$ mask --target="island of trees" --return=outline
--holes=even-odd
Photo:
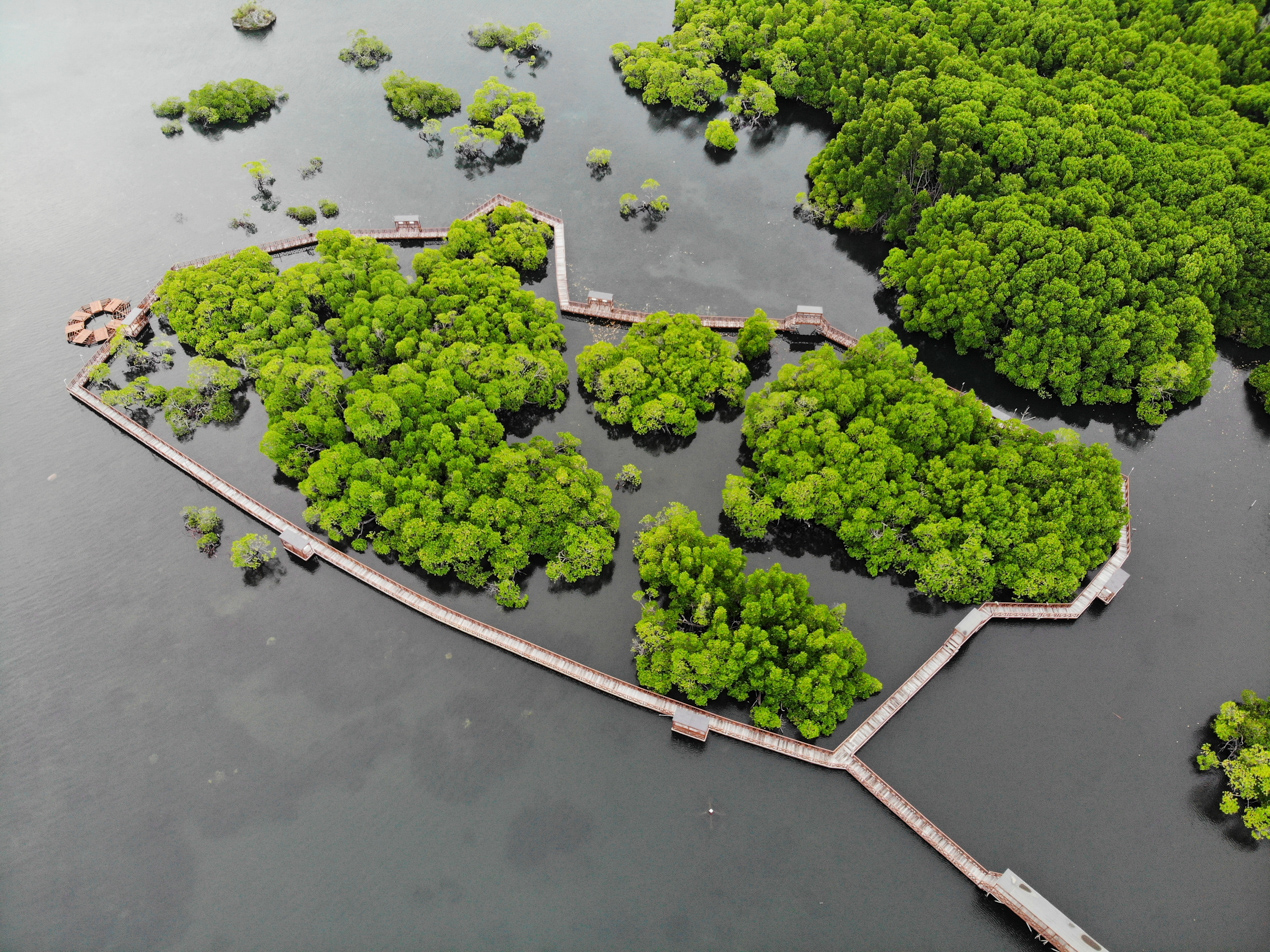
[[[1255,345],[1270,344],[1270,46],[1256,5],[1219,3],[1116,7],[1101,0],[983,9],[967,0],[943,4],[850,0],[679,0],[670,36],[612,49],[624,77],[644,98],[702,112],[726,93],[728,74],[742,83],[735,110],[773,114],[776,103],[751,82],[828,110],[841,131],[809,165],[810,191],[800,198],[808,216],[839,228],[875,231],[896,243],[882,270],[908,328],[951,338],[960,352],[985,351],[1010,381],[1067,403],[1134,403],[1141,418],[1153,423],[1208,389],[1218,332]]]
[[[376,68],[382,63],[392,58],[392,50],[378,37],[369,34],[363,28],[349,33],[353,43],[339,52],[339,59],[346,63],[351,63],[363,70]]]
[[[517,579],[537,558],[551,579],[573,582],[598,573],[612,560],[619,517],[601,474],[588,467],[577,438],[567,433],[510,444],[504,439],[507,414],[554,410],[564,404],[569,373],[563,358],[564,334],[553,304],[521,288],[521,271],[537,268],[546,255],[546,235],[520,203],[451,227],[449,244],[416,255],[413,283],[402,275],[393,249],[338,229],[319,233],[318,258],[280,272],[266,253],[253,247],[202,266],[167,273],[152,310],[204,359],[219,361],[247,375],[261,396],[270,421],[261,450],[298,484],[310,504],[305,517],[337,543],[375,551],[438,576],[452,572],[467,584],[493,587],[500,605],[525,605]]]
[[[461,108],[461,97],[457,91],[443,85],[408,76],[403,70],[395,70],[383,82],[384,93],[394,114],[399,118],[418,121],[452,114]]]
[[[827,345],[789,366],[747,402],[743,434],[754,463],[742,476],[729,476],[724,493],[725,512],[744,536],[761,539],[780,517],[826,527],[874,574],[890,570],[915,574],[917,589],[954,602],[983,602],[1001,590],[1023,601],[1061,601],[1076,592],[1087,571],[1106,560],[1128,518],[1118,463],[1103,444],[1083,445],[1074,431],[1038,432],[1017,421],[999,422],[974,394],[958,394],[917,361],[915,348],[902,348],[893,331],[882,329],[864,337],[857,348],[840,356]]]
[[[818,605],[810,596],[807,576],[786,572],[778,565],[746,574],[747,556],[721,536],[705,536],[696,513],[677,502],[645,520],[635,546],[644,590],[635,593],[644,605],[633,648],[640,684],[664,694],[676,689],[701,706],[725,694],[739,702],[753,698],[751,717],[756,726],[775,731],[786,717],[807,740],[832,733],[848,714],[855,700],[869,697],[881,689],[881,683],[863,670],[868,655],[844,624],[845,606]]]
[[[1223,793],[1220,809],[1228,815],[1241,815],[1245,826],[1254,839],[1270,839],[1270,696],[1260,699],[1253,690],[1243,691],[1240,701],[1225,701],[1214,721],[1213,729],[1219,740],[1220,753],[1205,742],[1197,759],[1201,771],[1220,768],[1225,776],[1227,789]]]
[[[174,96],[152,106],[156,116],[178,120],[183,114],[193,123],[209,128],[221,124],[244,125],[263,115],[267,115],[274,106],[286,100],[287,96],[280,88],[271,88],[251,79],[240,78],[230,82],[213,82],[191,91],[187,101]]]
[[[249,2],[243,4],[234,10],[231,16],[231,22],[236,29],[245,32],[253,32],[266,29],[276,21],[276,15],[270,10],[255,2]]]
[[[718,399],[739,407],[751,378],[747,366],[739,360],[737,346],[701,324],[699,316],[659,312],[632,326],[619,345],[603,341],[585,347],[577,359],[580,384],[595,396],[595,412],[605,423],[630,426],[640,435],[663,431],[686,437],[696,432],[699,415],[713,412]]]

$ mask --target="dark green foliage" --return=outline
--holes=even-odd
[[[310,206],[295,206],[287,208],[285,213],[287,217],[294,219],[302,225],[306,225],[314,223],[318,216],[317,211]]]
[[[245,124],[262,115],[268,114],[273,107],[287,98],[280,88],[271,88],[253,80],[240,78],[230,82],[209,83],[198,89],[191,91],[185,109],[189,121],[204,127],[211,127],[221,124]]]
[[[1225,775],[1228,788],[1223,792],[1221,811],[1231,816],[1242,812],[1243,822],[1254,839],[1270,839],[1270,696],[1259,698],[1254,691],[1243,691],[1240,702],[1229,701],[1222,704],[1220,712],[1214,720],[1213,728],[1221,743],[1222,757],[1206,742],[1196,760],[1202,772],[1220,766]]]
[[[277,550],[266,536],[255,533],[250,533],[234,541],[231,552],[231,562],[235,567],[251,570],[258,570],[277,557]]]
[[[595,413],[609,424],[630,424],[639,435],[664,430],[683,437],[696,432],[698,415],[712,412],[718,399],[739,407],[750,380],[749,370],[737,358],[737,346],[701,324],[699,316],[658,312],[632,327],[618,346],[605,341],[586,346],[577,359],[580,384],[596,396]]]
[[[1270,414],[1270,362],[1256,368],[1249,374],[1248,383],[1264,398],[1266,411]]]
[[[868,656],[844,623],[845,606],[830,607],[813,602],[806,576],[784,572],[779,565],[745,574],[748,559],[721,536],[705,537],[696,513],[674,502],[655,517],[646,517],[634,548],[645,590],[635,595],[645,602],[634,648],[640,684],[664,694],[676,689],[701,706],[726,693],[737,702],[758,695],[750,714],[757,727],[778,730],[785,715],[807,740],[832,733],[848,714],[855,700],[869,697],[881,689],[881,683],[863,670]]]
[[[737,346],[741,357],[747,361],[752,361],[769,355],[771,342],[775,336],[773,323],[762,309],[756,309],[754,314],[747,319],[738,335]]]
[[[540,51],[542,41],[549,37],[549,33],[538,23],[532,22],[518,28],[495,22],[487,22],[469,30],[469,35],[474,43],[482,49],[500,48],[507,52],[523,59],[530,58]]]
[[[739,140],[730,122],[726,120],[720,119],[711,121],[707,126],[705,137],[708,143],[712,146],[727,151],[734,151]]]
[[[232,399],[233,392],[243,383],[243,373],[220,360],[197,356],[190,361],[190,372],[186,385],[168,389],[163,406],[165,419],[178,437],[188,436],[197,428],[211,422],[227,422],[233,419],[235,412]]]
[[[942,3],[850,0],[680,0],[675,11],[676,32],[658,42],[615,47],[627,83],[643,90],[645,99],[701,108],[717,94],[694,95],[693,88],[725,62],[785,95],[828,109],[842,130],[807,168],[812,186],[801,207],[836,227],[879,231],[902,246],[890,252],[883,279],[898,291],[905,326],[939,336],[950,333],[959,351],[985,350],[1008,379],[1068,403],[1136,403],[1143,419],[1158,423],[1171,406],[1192,400],[1208,389],[1216,331],[1259,345],[1270,344],[1270,97],[1270,32],[1261,32],[1259,8],[1247,2],[1116,5],[1106,0],[984,5],[977,0]]]
[[[159,103],[152,103],[152,109],[156,117],[172,119],[178,119],[184,115],[186,104],[180,97],[174,96],[166,99]]]
[[[461,108],[461,97],[457,91],[443,85],[408,76],[403,70],[395,70],[383,82],[384,95],[396,117],[413,120],[419,120],[452,114]]]
[[[325,199],[319,200],[319,209],[323,218],[331,218],[339,215],[339,207],[336,202]]]
[[[982,601],[1001,589],[1024,601],[1058,601],[1074,594],[1088,570],[1106,560],[1127,518],[1118,463],[1103,444],[1083,445],[1070,434],[1041,434],[1014,420],[1001,425],[973,394],[959,395],[917,362],[915,349],[902,347],[891,330],[878,330],[862,339],[858,348],[839,357],[828,345],[781,370],[778,378],[748,400],[743,432],[756,466],[742,478],[729,478],[724,509],[748,537],[763,537],[769,522],[780,515],[833,529],[850,555],[863,560],[872,575],[889,570],[915,573],[919,590],[956,602]]]
[[[351,46],[340,51],[339,58],[342,62],[355,64],[359,69],[377,68],[382,62],[392,58],[392,51],[388,46],[376,37],[367,34],[365,30],[360,29],[349,33],[354,40]]]
[[[497,262],[531,266],[544,260],[547,235],[519,206],[453,225],[448,245],[416,256],[417,281],[403,278],[393,249],[338,229],[319,233],[318,259],[279,272],[266,253],[254,249],[165,276],[154,308],[198,353],[225,359],[251,372],[271,422],[260,446],[284,474],[297,479],[310,504],[305,517],[330,535],[441,576],[451,572],[472,585],[496,584],[499,604],[524,605],[516,578],[537,557],[546,561],[548,577],[572,582],[597,573],[611,561],[619,519],[608,487],[578,452],[579,441],[568,434],[508,445],[498,414],[563,406],[569,374],[561,353],[565,339],[553,305],[522,289],[518,272]],[[353,374],[345,378],[336,354]]]

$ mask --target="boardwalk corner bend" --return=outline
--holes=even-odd
[[[1008,868],[1004,873],[989,871],[905,799],[857,756],[858,751],[991,619],[1078,619],[1096,598],[1109,603],[1129,577],[1123,568],[1131,548],[1131,527],[1123,527],[1115,552],[1071,603],[986,603],[970,611],[932,656],[835,749],[827,749],[686,705],[592,668],[454,610],[395,581],[275,513],[92,393],[86,385],[90,370],[110,357],[110,342],[103,344],[67,386],[73,397],[228,502],[278,533],[286,550],[306,561],[314,555],[423,615],[621,700],[671,718],[674,731],[704,741],[712,732],[818,766],[845,771],[978,887],[1017,914],[1038,937],[1063,952],[1101,952],[1104,948]],[[590,291],[587,302],[573,301],[568,286],[564,221],[559,217],[530,207],[533,217],[553,227],[557,290],[562,313],[629,324],[643,321],[649,313],[616,307],[611,294]],[[844,347],[854,347],[859,341],[826,322],[820,308],[803,306],[776,324],[780,332],[818,336]],[[422,228],[418,216],[399,216],[395,229],[351,231],[354,235],[383,241],[444,240],[449,228]],[[136,338],[148,328],[157,287],[132,312],[125,332]],[[316,234],[310,233],[258,246],[272,255],[317,244]],[[703,316],[703,325],[722,330],[740,330],[746,318]],[[513,201],[500,193],[465,215],[469,220]],[[171,270],[203,265],[221,254],[174,265]],[[1123,489],[1127,506],[1130,482],[1124,477]]]

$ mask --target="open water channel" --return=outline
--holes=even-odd
[[[226,2],[0,3],[1,305],[8,372],[0,380],[0,949],[50,950],[993,949],[1034,948],[1022,925],[986,898],[848,777],[715,737],[704,747],[672,737],[667,723],[434,624],[329,567],[294,563],[252,586],[223,554],[208,562],[179,526],[179,508],[218,500],[71,399],[63,385],[89,355],[62,342],[63,319],[82,302],[111,295],[139,300],[170,263],[248,244],[226,221],[249,208],[263,241],[296,233],[294,222],[254,207],[244,161],[270,160],[282,206],[336,199],[345,227],[385,227],[401,212],[443,225],[498,190],[565,217],[573,292],[609,290],[626,306],[782,316],[807,303],[856,336],[891,321],[876,275],[883,247],[799,224],[790,210],[807,162],[833,131],[814,113],[789,107],[774,133],[717,162],[703,151],[703,119],[645,106],[620,84],[606,49],[669,32],[672,3],[272,3],[280,19],[266,36],[235,34]],[[1209,395],[1151,430],[1120,411],[1063,408],[1005,384],[984,361],[914,338],[932,369],[1046,428],[1069,426],[1110,445],[1133,480],[1134,544],[1125,591],[1073,624],[990,624],[861,754],[878,772],[990,869],[1013,868],[1110,949],[1251,950],[1270,948],[1270,853],[1216,811],[1217,783],[1192,767],[1208,718],[1241,688],[1270,689],[1270,420],[1243,383],[1254,354],[1223,346]],[[592,586],[553,590],[540,569],[528,579],[529,609],[505,613],[485,594],[415,578],[413,584],[459,609],[628,679],[637,572],[629,548],[640,516],[680,499],[716,529],[724,476],[737,468],[741,421],[717,416],[674,452],[638,446],[599,427],[575,387],[565,408],[534,429],[578,433],[590,462],[607,475],[632,461],[646,472],[642,491],[616,496],[624,524],[614,571]],[[551,30],[549,62],[505,81],[536,92],[549,118],[519,162],[467,173],[389,117],[378,83],[394,67],[470,92],[504,62],[465,43],[465,28],[484,19],[539,20]],[[814,538],[792,538],[750,560],[806,572],[820,601],[841,602],[886,691],[856,709],[835,744],[936,648],[964,611],[922,597],[903,579],[876,578]],[[148,104],[205,82],[241,76],[285,87],[292,97],[273,117],[243,130],[165,140]],[[265,415],[255,398],[237,426],[199,430],[187,451],[286,516],[298,519],[304,503],[256,449]],[[674,206],[655,229],[618,218],[616,196],[653,176]],[[395,56],[380,72],[360,73],[335,57],[355,27],[383,37]],[[597,183],[582,162],[593,145],[614,149],[613,174]],[[569,360],[601,332],[568,320]],[[259,528],[222,502],[228,539]],[[326,168],[307,183],[294,171],[317,154]],[[798,357],[778,342],[774,363]],[[553,297],[552,275],[534,290]]]

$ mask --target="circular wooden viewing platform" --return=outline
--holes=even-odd
[[[113,298],[94,301],[78,309],[71,315],[65,328],[66,340],[70,343],[85,346],[102,344],[109,340],[117,329],[125,324],[124,317],[131,307],[129,301]],[[86,326],[90,321],[101,315],[110,315],[110,320],[105,324],[91,329]]]

